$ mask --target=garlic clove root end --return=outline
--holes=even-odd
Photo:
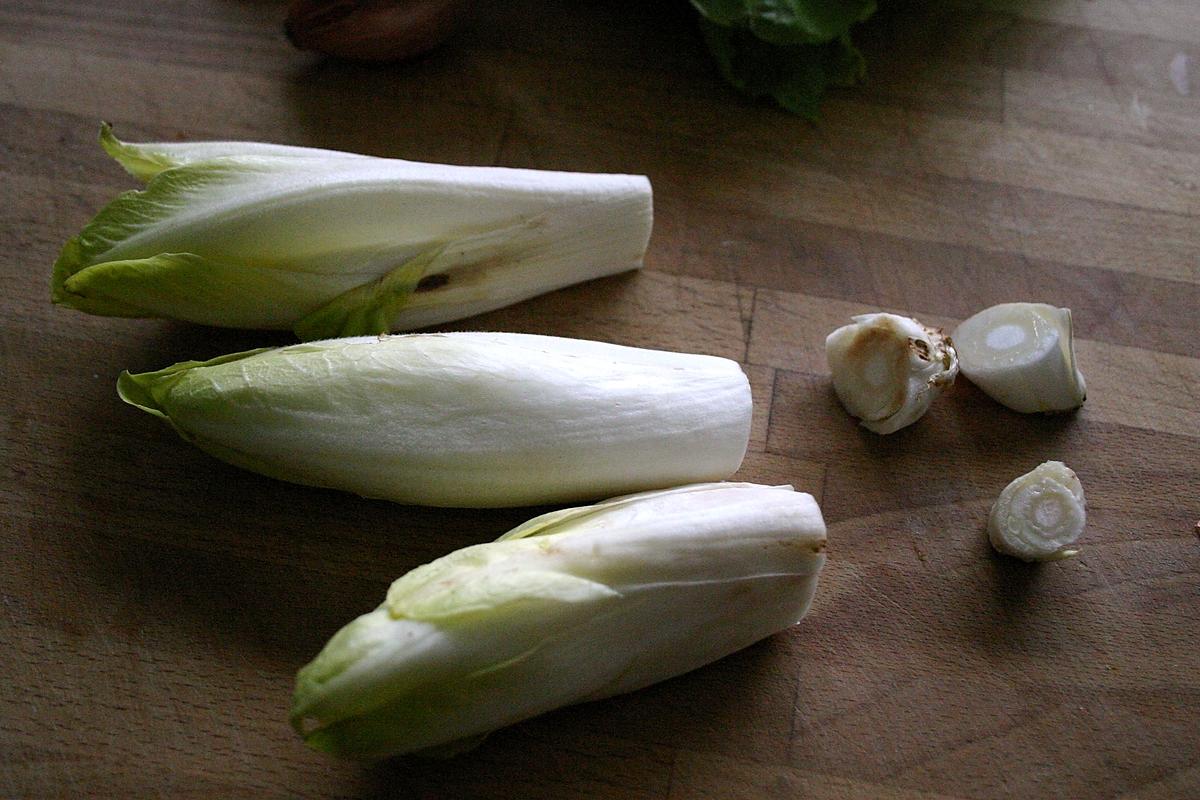
[[[1029,562],[1061,560],[1077,555],[1079,550],[1072,547],[1083,531],[1086,521],[1086,503],[1081,482],[1073,471],[1060,461],[1048,461],[1011,482],[1001,493],[991,509],[988,524],[989,541],[997,551]]]
[[[826,338],[826,352],[835,392],[842,404],[850,414],[860,419],[863,426],[877,434],[890,434],[917,421],[943,389],[952,384],[958,371],[958,359],[952,342],[938,330],[927,327],[914,319],[887,313],[853,316],[851,324],[838,328]]]

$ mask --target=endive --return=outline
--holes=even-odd
[[[294,330],[304,340],[424,327],[487,311],[577,282],[639,267],[652,226],[651,188],[646,177],[430,164],[306,148],[235,142],[128,144],[116,139],[106,125],[100,134],[103,147],[133,175],[149,182],[145,190],[123,193],[64,246],[53,271],[52,300],[92,314],[138,317],[168,317],[219,326]]]
[[[727,477],[738,468],[748,443],[752,400],[747,380],[737,363],[719,357],[647,350],[583,340],[505,333],[445,333],[346,338],[229,355],[206,362],[184,362],[156,372],[120,375],[117,391],[124,400],[168,421],[184,438],[225,461],[277,478],[408,503],[449,506],[509,506],[577,500]]]
[[[382,606],[344,626],[297,678],[291,716],[293,724],[312,747],[344,756],[374,758],[449,746],[557,707],[631,691],[709,663],[796,623],[808,610],[825,557],[826,529],[814,498],[788,487],[717,482],[631,496],[539,516],[490,543],[465,548],[414,570],[393,583]]]

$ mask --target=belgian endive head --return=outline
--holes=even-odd
[[[749,382],[736,361],[712,356],[632,348],[607,343],[523,334],[454,332],[344,338],[227,355],[205,362],[186,361],[154,372],[121,375],[117,390],[126,402],[168,422],[186,439],[225,461],[277,478],[407,503],[481,507],[568,502],[726,477],[738,469],[748,444],[752,411]]]
[[[379,333],[431,325],[487,311],[570,284],[640,266],[652,225],[651,191],[646,177],[429,164],[324,150],[238,142],[132,144],[119,141],[105,125],[101,132],[102,147],[147,187],[119,195],[63,247],[52,273],[53,302],[93,314],[132,317],[168,317],[217,326],[293,330],[304,339]]]
[[[293,724],[312,747],[344,756],[375,758],[436,748],[460,749],[488,732],[557,707],[631,691],[702,666],[792,625],[808,611],[825,556],[826,528],[814,499],[789,487],[714,482],[624,497],[593,505],[552,512],[525,523],[494,542],[465,548],[415,569],[393,583],[382,605],[346,625],[298,675],[291,715]]]

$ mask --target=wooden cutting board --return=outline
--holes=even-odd
[[[0,614],[0,794],[6,797],[855,798],[1200,797],[1200,493],[1200,18],[1193,0],[1035,0],[892,5],[863,35],[872,71],[868,86],[834,94],[816,126],[736,95],[715,76],[686,3],[484,3],[470,28],[434,55],[410,66],[358,67],[292,51],[279,33],[283,4],[250,0],[125,0],[103,3],[2,0],[0,15],[0,262],[3,266]],[[292,676],[340,625],[377,604],[393,577],[455,548],[492,538],[535,512],[411,509],[272,481],[216,462],[115,398],[116,374],[288,340],[285,336],[207,329],[171,322],[93,318],[48,304],[48,274],[57,250],[107,199],[134,185],[95,145],[100,118],[128,139],[258,139],[433,161],[649,174],[658,216],[645,270],[570,289],[454,326],[566,335],[728,356],[746,364],[757,412],[742,480],[792,483],[818,497],[829,525],[829,559],[812,613],[795,628],[709,667],[633,695],[560,711],[495,734],[474,753],[444,763],[406,760],[366,768],[308,751],[286,724]],[[982,307],[1019,299],[1072,307],[1090,396],[1081,413],[1049,419],[1011,414],[962,380],[917,425],[884,439],[860,430],[833,399],[822,351],[823,336],[854,313],[889,308],[947,327]],[[987,508],[1008,480],[1051,457],[1071,464],[1086,486],[1090,518],[1079,559],[1035,568],[992,554],[982,532]]]

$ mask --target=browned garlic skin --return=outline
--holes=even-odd
[[[927,327],[914,319],[887,313],[875,313],[852,317],[852,323],[837,329],[826,338],[826,353],[836,394],[849,413],[861,420],[864,427],[878,434],[889,434],[911,424],[921,417],[944,388],[952,384],[958,372],[957,354],[951,340],[939,330]]]

